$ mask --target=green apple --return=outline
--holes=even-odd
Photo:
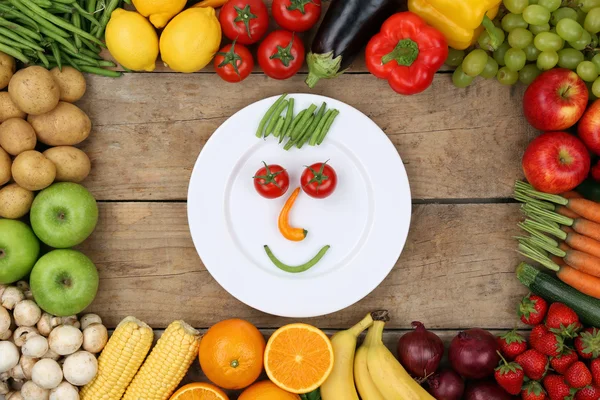
[[[76,183],[63,182],[56,183],[41,191],[36,197],[31,208],[30,219],[33,230],[39,239],[49,246],[56,248],[69,248],[81,243],[94,231],[98,218],[98,209],[95,199],[87,189]]]
[[[78,314],[91,304],[97,293],[99,282],[99,277],[95,266],[89,258],[79,251],[68,249],[52,250],[40,258],[34,266],[30,276],[30,287],[35,300],[41,309],[56,316],[66,316]]]
[[[23,278],[30,272],[38,258],[40,249],[40,245],[38,240],[29,226],[19,220],[0,219],[0,284],[7,284],[15,282]]]

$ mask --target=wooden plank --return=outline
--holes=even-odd
[[[305,320],[322,328],[344,328],[372,310],[387,308],[391,313],[390,328],[407,328],[413,320],[424,321],[430,328],[455,329],[475,326],[500,329],[516,325],[515,306],[526,291],[513,276],[518,259],[512,238],[517,232],[516,223],[520,216],[518,204],[454,205],[415,205],[411,232],[402,256],[393,271],[375,291],[354,306],[328,316]],[[101,275],[100,291],[90,310],[102,314],[108,327],[114,327],[125,316],[134,315],[156,328],[163,328],[174,319],[183,319],[195,327],[208,327],[227,317],[244,317],[261,328],[279,327],[291,320],[261,313],[237,301],[215,282],[199,260],[189,235],[185,203],[100,203],[100,221],[94,235],[80,247],[96,263]]]
[[[155,74],[130,74],[120,79],[91,78],[89,92],[80,103],[95,124],[94,131],[83,147],[91,157],[94,167],[86,183],[100,200],[186,200],[189,177],[198,154],[215,129],[232,114],[254,101],[283,92],[306,92],[303,80],[297,77],[280,83],[260,75],[253,75],[240,85],[230,85],[207,75]],[[323,82],[313,92],[341,100],[355,107],[373,119],[390,137],[406,164],[414,198],[421,199],[459,198],[464,199],[510,197],[514,179],[521,178],[520,157],[526,145],[536,133],[528,125],[522,116],[521,105],[522,89],[501,87],[496,81],[481,80],[467,90],[454,88],[448,76],[438,75],[430,89],[417,96],[399,96],[389,89],[386,83],[368,75],[354,75]]]

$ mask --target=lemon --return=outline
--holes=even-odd
[[[106,28],[105,38],[107,47],[113,57],[124,67],[133,70],[153,71],[155,67],[155,63],[158,56],[159,46],[157,33],[148,20],[136,12],[126,11],[120,8],[111,13],[111,18]]]
[[[144,16],[149,18],[150,22],[157,28],[163,28],[169,21],[172,18],[180,12],[186,6],[186,0],[133,0],[133,3],[138,12]]]
[[[210,62],[219,48],[221,40],[221,28],[214,9],[210,7],[203,8],[191,8],[177,15],[166,27],[162,33],[160,40],[160,49],[163,61],[174,71],[190,73],[200,70]]]

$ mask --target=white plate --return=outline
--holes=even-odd
[[[278,97],[268,98],[250,105],[235,114],[216,130],[198,157],[191,178],[188,195],[188,218],[194,244],[205,266],[219,284],[235,297],[250,306],[267,313],[289,317],[313,317],[334,312],[354,304],[378,286],[394,266],[405,244],[411,218],[411,195],[406,172],[397,151],[382,130],[366,116],[352,107],[334,99],[308,94],[293,94],[296,113],[313,103],[319,105],[325,100],[328,107],[341,111],[322,145],[286,151],[273,136],[263,140],[256,138],[255,132],[261,118]],[[298,186],[304,166],[328,160],[338,175],[337,190],[327,199],[314,199],[301,192],[292,210],[289,223],[309,230],[306,239],[300,242],[287,241],[278,230],[277,221],[280,210],[294,188]],[[284,166],[290,175],[290,190],[281,198],[270,200],[259,196],[254,189],[252,178],[263,162]],[[266,244],[281,261],[290,265],[300,265],[311,259],[325,244],[332,246],[320,262],[306,272],[294,274],[281,271],[271,263],[264,250]]]

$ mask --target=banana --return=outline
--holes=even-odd
[[[374,345],[377,341],[376,333],[372,326],[371,326],[361,347],[356,352],[354,363],[354,373],[355,383],[362,400],[386,400],[381,393],[373,381],[368,369],[367,363],[367,359],[369,348]]]
[[[367,366],[372,379],[384,399],[389,400],[435,400],[435,398],[425,391],[406,371],[390,351],[386,347],[382,341],[383,330],[385,323],[382,321],[375,321],[372,326],[373,334],[376,338],[374,344],[369,347],[367,355]]]

